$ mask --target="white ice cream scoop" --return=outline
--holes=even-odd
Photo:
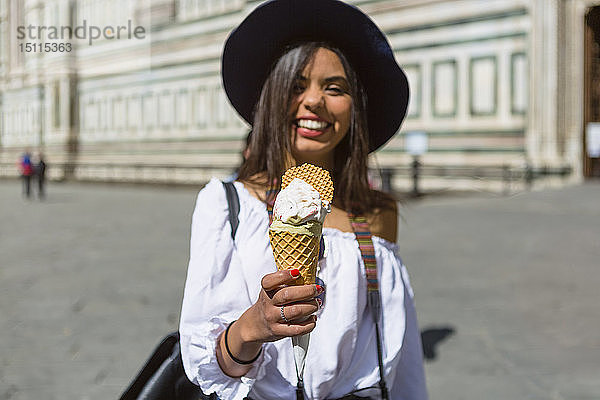
[[[281,190],[277,196],[273,210],[274,218],[286,223],[297,225],[310,221],[316,221],[323,223],[326,215],[330,210],[330,206],[328,202],[322,201],[318,192],[312,186],[301,179],[295,177],[287,187]]]

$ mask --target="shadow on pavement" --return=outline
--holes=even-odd
[[[424,357],[426,361],[432,361],[436,359],[437,355],[437,345],[455,333],[455,329],[450,326],[444,326],[440,327],[432,327],[421,331],[421,338],[423,347]]]

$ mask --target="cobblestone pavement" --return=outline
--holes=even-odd
[[[401,254],[410,271],[427,355],[426,371],[431,400],[500,399],[600,399],[600,296],[597,289],[600,285],[600,183],[505,197],[485,196],[431,198],[403,205],[399,238]],[[188,255],[189,226],[197,188],[175,188],[51,183],[46,201],[21,199],[18,181],[2,180],[0,186],[0,400],[33,399],[55,400],[78,399],[103,400],[117,398],[162,336],[176,329]]]

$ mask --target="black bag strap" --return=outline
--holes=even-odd
[[[236,189],[233,182],[222,182],[225,189],[229,212],[229,220],[231,227],[231,236],[234,240],[239,223],[239,214],[240,208],[239,197]]]

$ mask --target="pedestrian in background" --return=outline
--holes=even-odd
[[[23,185],[22,186],[22,192],[25,197],[29,199],[31,196],[31,181],[34,171],[30,151],[27,149],[22,155],[19,162],[19,167]]]
[[[38,153],[37,162],[35,165],[35,175],[37,179],[38,185],[38,198],[41,200],[45,198],[45,175],[47,166],[44,160],[43,152]]]

